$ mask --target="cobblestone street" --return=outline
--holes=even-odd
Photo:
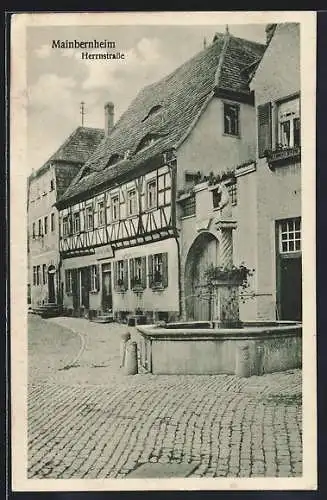
[[[28,433],[29,445],[28,478],[122,478],[145,463],[175,464],[177,476],[179,464],[192,463],[195,467],[191,477],[247,477],[302,476],[302,438],[301,369],[245,379],[227,375],[198,376],[194,375],[170,376],[143,374],[124,376],[119,367],[120,361],[119,350],[120,334],[128,329],[136,341],[138,334],[134,328],[116,324],[99,324],[76,318],[57,318],[44,320],[32,315],[29,319],[29,370]]]

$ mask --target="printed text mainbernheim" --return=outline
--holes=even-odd
[[[75,40],[63,40],[57,39],[59,40],[52,40],[52,48],[65,49],[105,49],[116,49],[116,42],[105,39],[100,41],[95,39],[91,41],[79,40],[73,39]]]

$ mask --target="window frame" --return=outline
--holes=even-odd
[[[64,237],[68,236],[70,234],[69,227],[69,216],[67,215],[68,216],[63,216],[62,224],[62,228],[63,236]]]
[[[93,293],[98,291],[98,279],[99,281],[98,266],[94,264],[90,266],[90,292],[92,292]]]
[[[104,200],[101,200],[97,202],[98,221],[98,227],[103,227],[105,224],[105,205]],[[101,222],[100,219],[100,213],[101,215]]]
[[[301,146],[301,124],[300,95],[294,95],[282,100],[275,101],[276,110],[274,118],[275,122],[276,135],[275,140],[275,148],[281,147],[287,149],[296,148]],[[285,142],[283,136],[282,129],[282,125],[288,123],[289,123],[289,140]],[[298,144],[295,144],[295,134],[294,136],[295,128],[294,123],[297,119],[299,122],[299,139]],[[285,108],[289,105],[289,110],[287,113],[287,109],[283,112],[283,108]]]
[[[86,217],[85,218],[85,222],[86,230],[88,231],[92,231],[94,228],[94,213],[93,206],[91,205],[87,205],[85,209],[85,213]],[[92,221],[91,225],[90,222],[90,221]]]
[[[44,235],[47,235],[48,233],[48,216],[45,216],[44,219]]]
[[[116,222],[120,220],[120,198],[119,193],[115,194],[112,194],[111,197],[111,220],[112,222]],[[114,213],[116,209],[115,217],[114,218]]]
[[[77,211],[73,213],[73,222],[72,220],[73,232],[75,234],[80,233],[81,229],[81,220],[80,213],[81,212]],[[78,221],[78,224],[75,223]]]
[[[240,138],[240,105],[239,103],[223,101],[223,130],[224,135],[232,137]],[[227,107],[231,108],[235,108],[236,111],[237,109],[237,116],[235,121],[236,125],[236,132],[231,131],[227,131],[226,128],[226,109]],[[230,129],[232,129],[232,125],[230,125]]]
[[[150,179],[149,179],[146,184],[146,206],[147,210],[153,210],[157,209],[158,205],[158,186],[157,179],[158,178],[154,177]],[[154,186],[154,204],[150,206],[149,200],[150,200],[149,196],[151,192],[150,189],[151,184],[155,185]]]
[[[278,247],[279,255],[283,256],[292,255],[302,252],[302,222],[300,217],[296,217],[292,218],[283,219],[278,221]],[[286,223],[286,230],[283,231],[282,226]],[[295,224],[298,223],[299,227],[297,229]],[[299,244],[298,248],[296,248],[297,241]],[[300,233],[297,238],[296,233]],[[292,243],[293,249],[290,248]],[[282,235],[286,235],[285,239]],[[290,226],[292,223],[292,227]],[[286,250],[283,249],[286,248]]]
[[[127,190],[127,216],[129,216],[129,217],[137,215],[138,211],[138,207],[137,203],[138,199],[137,195],[137,191],[136,187],[134,187]],[[130,207],[131,202],[133,204],[134,202],[134,209],[130,210],[131,206]],[[132,197],[131,198],[131,193],[134,193],[134,196]]]
[[[50,226],[51,232],[54,232],[55,228],[55,215],[52,211],[50,218]]]

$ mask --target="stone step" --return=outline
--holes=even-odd
[[[92,322],[101,323],[109,323],[114,321],[114,318],[112,314],[110,315],[103,315],[95,317],[91,320]]]

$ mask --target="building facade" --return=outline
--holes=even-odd
[[[249,288],[241,291],[240,314],[242,320],[300,320],[302,315],[301,226],[300,104],[300,51],[299,24],[267,25],[267,47],[257,67],[250,67],[250,89],[254,94],[255,101],[252,107],[241,103],[239,117],[239,140],[243,145],[234,142],[228,143],[229,137],[221,133],[219,148],[226,169],[215,169],[211,176],[198,175],[193,186],[182,193],[178,199],[182,256],[182,281],[184,285],[184,318],[189,319],[211,319],[210,296],[203,274],[210,264],[220,265],[220,238],[218,221],[222,219],[234,223],[233,238],[233,259],[235,265],[244,264],[255,272],[249,279]],[[219,188],[223,184],[229,194],[228,208],[220,209]],[[224,152],[224,143],[230,146],[230,151]],[[220,124],[225,122],[221,114]]]
[[[248,85],[250,74],[257,66],[265,50],[264,45],[237,38],[226,33],[216,35],[211,45],[162,80],[143,89],[115,125],[106,139],[90,158],[56,205],[59,211],[60,249],[64,282],[63,305],[68,314],[95,316],[112,312],[119,320],[130,314],[143,314],[150,320],[171,320],[184,316],[203,317],[204,313],[191,310],[186,304],[189,286],[193,287],[197,278],[187,256],[191,247],[198,246],[191,216],[193,198],[188,195],[200,178],[221,175],[256,156],[254,95]],[[197,204],[200,209],[199,216],[203,253],[211,255],[213,233],[208,224],[208,206]],[[230,189],[236,184],[233,177]],[[197,197],[203,196],[199,189]]]
[[[89,155],[103,138],[104,132],[98,129],[92,129],[84,127],[78,127],[58,150],[41,168],[31,174],[28,180],[28,205],[27,209],[28,217],[28,260],[29,274],[28,279],[31,308],[37,309],[48,304],[60,304],[62,299],[61,295],[60,278],[59,231],[59,225],[58,212],[54,205],[58,198],[67,188],[69,184],[83,165]]]

